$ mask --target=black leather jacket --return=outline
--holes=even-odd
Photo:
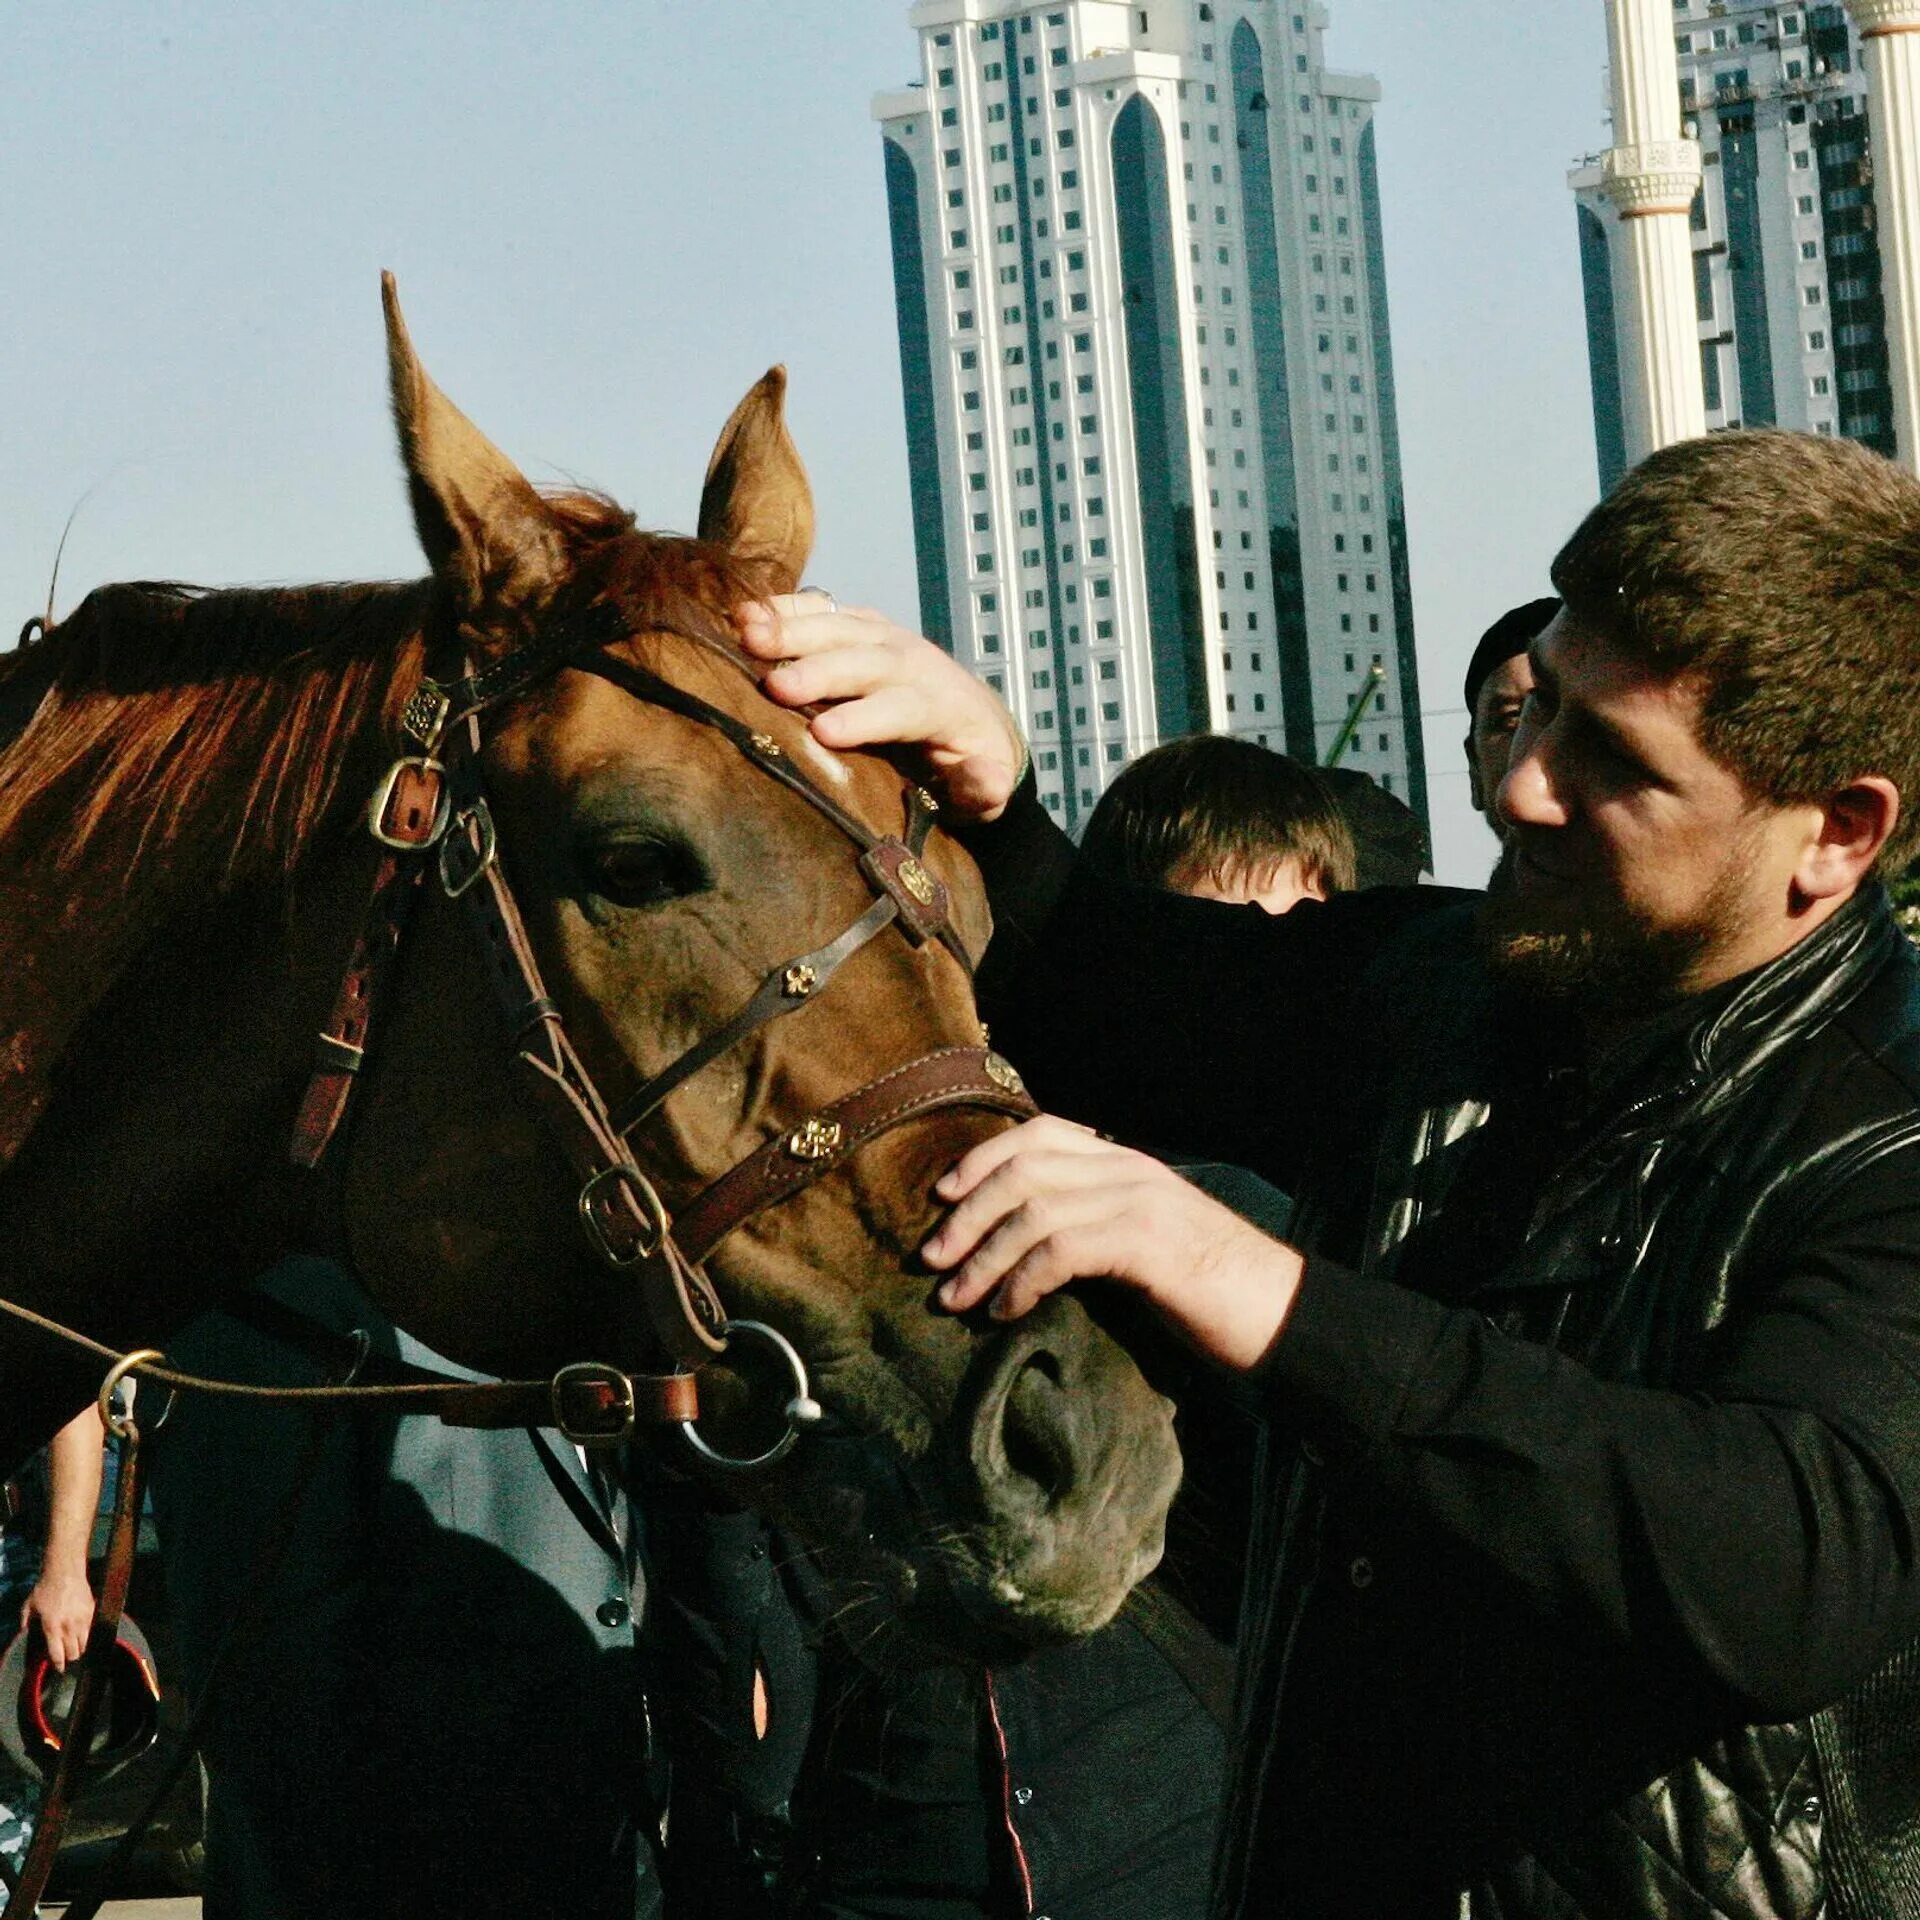
[[[1278,1518],[1242,1634],[1261,1654],[1243,1674],[1243,1750],[1215,1910],[1223,1919],[1434,1920],[1901,1920],[1920,1915],[1920,1458],[1920,1203],[1920,1059],[1920,970],[1876,889],[1684,1025],[1566,1123],[1507,1258],[1443,1293],[1390,1283],[1462,1193],[1483,1125],[1516,1085],[1515,1043],[1472,956],[1466,908],[1421,917],[1382,956],[1358,999],[1380,1016],[1354,1137],[1376,1141],[1369,1182],[1334,1164],[1305,1192],[1295,1237],[1345,1264],[1314,1266],[1270,1376],[1275,1418],[1266,1510]],[[1544,1059],[1517,1062],[1518,1078],[1553,1079]],[[1547,1097],[1528,1124],[1558,1125]]]

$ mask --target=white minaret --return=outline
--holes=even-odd
[[[1630,465],[1661,446],[1705,433],[1706,425],[1688,218],[1703,171],[1698,144],[1682,137],[1677,66],[1669,0],[1607,0],[1614,145],[1601,159],[1603,189],[1621,216],[1627,283],[1622,304],[1628,324],[1621,371],[1626,407],[1626,456]],[[1902,12],[1920,11],[1920,0],[1888,0]]]
[[[1920,105],[1920,0],[1847,0],[1861,36],[1868,78],[1874,161],[1874,198],[1882,260],[1896,443],[1900,458],[1911,467],[1920,466],[1920,279]]]

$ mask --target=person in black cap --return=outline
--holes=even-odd
[[[1500,616],[1479,640],[1469,663],[1463,691],[1470,724],[1465,743],[1472,805],[1487,818],[1496,835],[1502,831],[1492,801],[1506,770],[1510,744],[1534,678],[1527,650],[1560,610],[1561,601],[1551,596],[1533,600]]]

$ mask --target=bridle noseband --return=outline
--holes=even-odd
[[[608,649],[627,631],[614,608],[602,605],[483,669],[443,682],[427,678],[406,704],[402,724],[416,751],[398,757],[375,788],[367,824],[381,851],[368,901],[296,1121],[291,1156],[298,1167],[319,1168],[342,1122],[413,899],[429,871],[466,913],[509,1035],[511,1067],[574,1173],[581,1230],[602,1265],[637,1279],[655,1336],[675,1367],[669,1376],[628,1376],[598,1365],[568,1371],[606,1381],[621,1433],[658,1405],[711,1463],[745,1469],[771,1464],[820,1416],[801,1355],[771,1327],[728,1318],[702,1264],[740,1226],[844,1165],[865,1146],[913,1118],[965,1106],[1025,1118],[1035,1111],[1015,1069],[985,1046],[936,1049],[881,1075],[824,1109],[788,1125],[672,1213],[630,1149],[630,1133],[703,1068],[821,994],[848,959],[893,926],[915,947],[936,940],[971,977],[974,963],[952,922],[948,891],[922,859],[937,805],[922,787],[905,785],[902,834],[879,835],[802,773],[774,737]],[[759,772],[805,802],[852,844],[873,902],[832,940],[776,966],[732,1017],[616,1104],[607,1100],[571,1042],[560,1008],[547,991],[505,868],[480,760],[482,717],[567,667],[593,673],[633,697],[718,732]],[[693,1371],[713,1361],[741,1333],[768,1343],[794,1381],[781,1438],[751,1459],[723,1455],[702,1439],[686,1410]],[[750,676],[752,664],[720,641],[686,635]]]

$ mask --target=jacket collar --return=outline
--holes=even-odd
[[[1744,980],[1730,999],[1693,1027],[1689,1040],[1690,1062],[1698,1074],[1717,1078],[1768,1058],[1810,1029],[1827,1022],[1857,995],[1903,938],[1893,919],[1885,888],[1875,880],[1865,886],[1815,932]]]
[[[1702,995],[1695,1018],[1679,1022],[1670,1038],[1655,1047],[1599,1102],[1592,1114],[1592,1134],[1619,1142],[1670,1129],[1683,1112],[1690,1118],[1711,1114],[1739,1095],[1754,1074],[1830,1020],[1860,993],[1903,941],[1883,886],[1871,881],[1814,932],[1781,955],[1742,978]]]

